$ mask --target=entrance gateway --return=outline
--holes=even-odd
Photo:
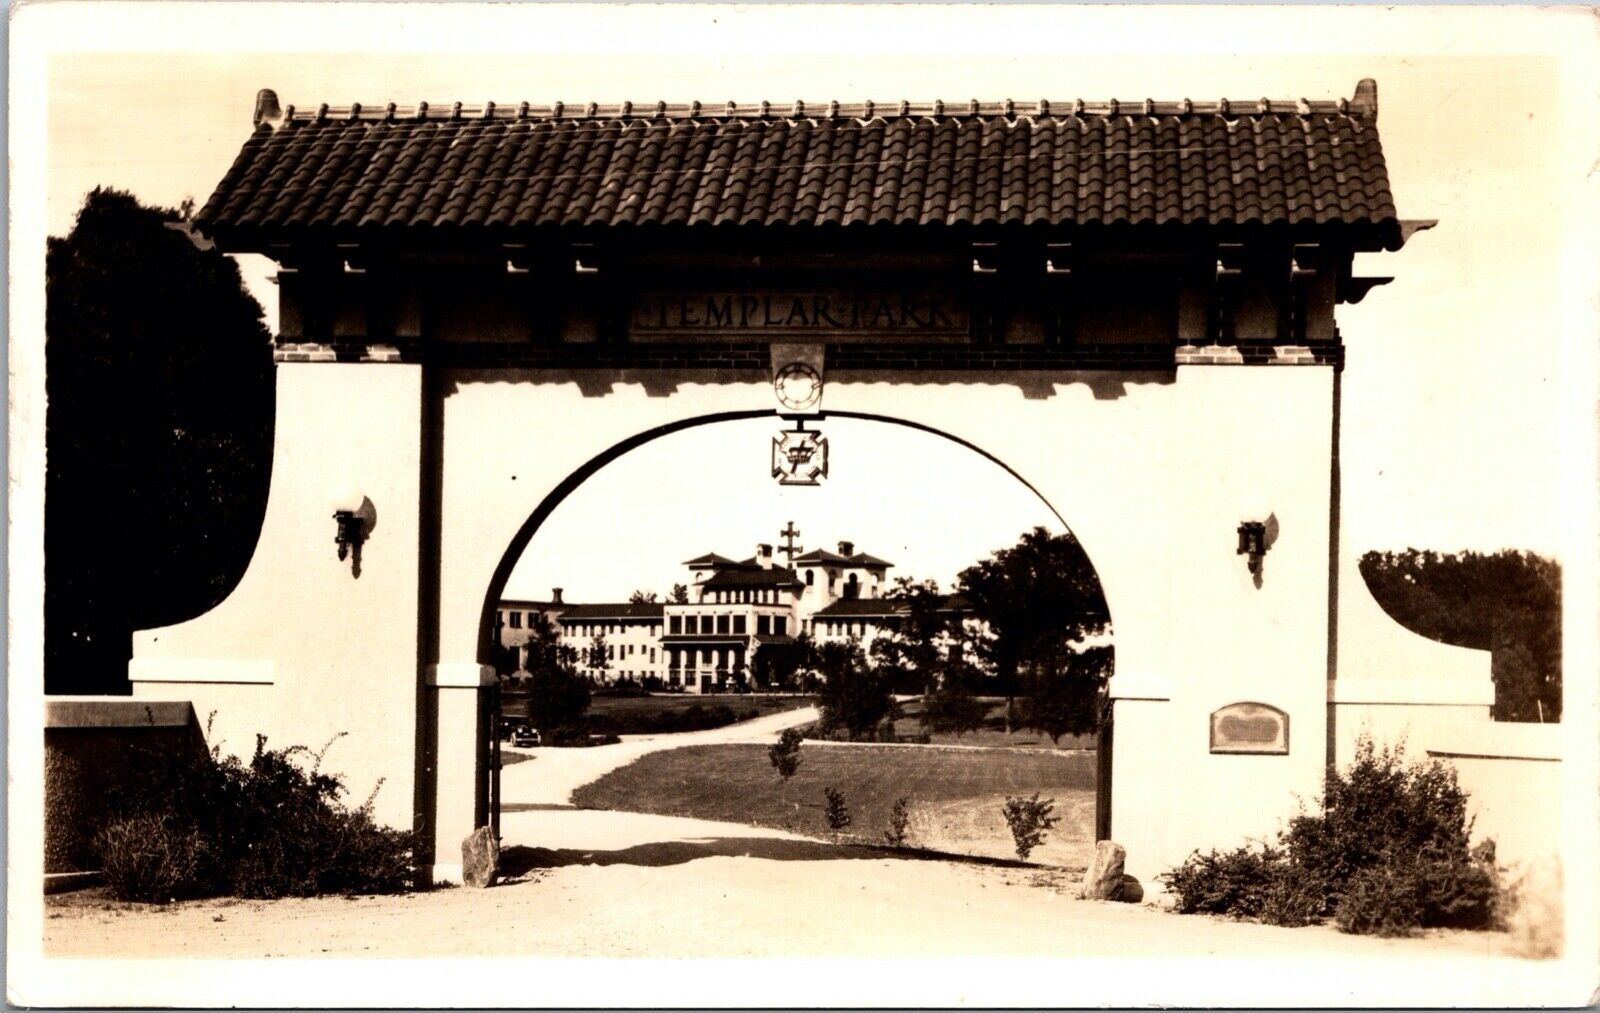
[[[227,750],[245,748],[260,730],[282,745],[344,737],[325,759],[358,798],[381,779],[374,815],[422,830],[425,864],[437,879],[459,878],[459,842],[490,816],[488,719],[495,607],[511,567],[548,511],[597,467],[656,436],[706,422],[763,416],[819,449],[833,414],[917,425],[1002,461],[1064,515],[1096,566],[1116,629],[1110,831],[1144,880],[1189,852],[1271,831],[1298,796],[1312,799],[1357,722],[1428,711],[1488,720],[1487,657],[1409,637],[1339,636],[1348,614],[1376,610],[1339,543],[1338,429],[1343,346],[1334,311],[1385,280],[1352,275],[1353,253],[1398,249],[1419,225],[1397,219],[1379,143],[1375,84],[1335,101],[682,104],[284,107],[270,90],[259,93],[251,136],[195,223],[225,251],[266,254],[281,266],[275,454],[269,504],[252,563],[228,599],[195,620],[138,634],[130,674],[136,697],[192,700]],[[817,479],[811,453],[789,478]]]

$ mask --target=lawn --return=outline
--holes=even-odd
[[[1096,744],[1094,735],[1062,736],[1059,743],[1053,743],[1046,734],[1026,729],[1015,729],[1008,735],[1005,731],[1005,700],[1001,698],[982,698],[990,705],[983,728],[958,736],[948,732],[935,734],[930,738],[933,744],[967,745],[990,747],[1050,749],[1094,749]],[[897,733],[904,735],[914,734],[924,731],[918,717],[921,712],[921,700],[918,698],[901,702],[903,718],[896,723]]]
[[[657,734],[706,729],[813,705],[814,697],[794,695],[714,694],[702,695],[679,693],[641,696],[594,696],[586,713],[589,732],[623,735],[634,734]],[[525,718],[528,712],[526,694],[512,689],[503,692],[502,711],[511,719]]]
[[[816,701],[813,697],[721,694],[703,695],[681,693],[677,694],[661,694],[638,697],[618,697],[596,696],[591,699],[588,714],[625,717],[635,714],[655,714],[667,711],[681,711],[695,705],[706,708],[719,704],[728,706],[738,714],[753,710],[759,716],[810,706]]]
[[[689,747],[650,754],[579,789],[573,799],[579,807],[651,813],[766,826],[821,836],[830,834],[823,813],[825,786],[841,790],[854,819],[845,834],[860,841],[880,842],[896,798],[907,797],[911,816],[908,844],[927,849],[1000,858],[1015,858],[1011,837],[1000,812],[1006,796],[1039,794],[1054,799],[1062,822],[1031,860],[1081,869],[1093,847],[1095,759],[1092,753],[1034,753],[1008,749],[958,750],[911,746],[829,745],[809,743],[802,747],[800,769],[785,788],[773,770],[764,745],[724,745]]]

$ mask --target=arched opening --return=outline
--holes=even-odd
[[[938,579],[940,592],[955,592],[954,575],[1017,542],[1020,534],[1038,526],[1054,536],[1073,537],[1059,511],[1004,461],[953,434],[897,418],[859,413],[833,413],[817,422],[843,446],[860,431],[893,430],[919,447],[938,444],[985,473],[976,479],[921,465],[915,455],[898,471],[874,457],[878,496],[848,485],[842,470],[821,487],[790,494],[815,497],[858,495],[835,515],[847,520],[832,527],[794,524],[789,515],[740,493],[720,492],[735,504],[715,503],[721,456],[693,443],[689,433],[728,429],[763,446],[778,420],[770,411],[699,416],[647,431],[611,447],[568,476],[534,506],[499,560],[482,605],[481,660],[493,660],[500,602],[537,597],[563,608],[571,647],[581,655],[580,670],[596,692],[623,682],[654,694],[743,692],[756,687],[755,654],[760,644],[808,638],[819,644],[861,644],[868,657],[873,639],[906,618],[881,603],[896,590],[892,575]],[[679,594],[665,593],[666,577],[612,578],[609,585],[584,582],[598,555],[609,553],[637,565],[642,554],[630,528],[648,525],[654,543],[669,534],[678,540],[656,561],[670,560]],[[927,541],[954,541],[965,547],[961,563],[931,569],[921,566],[913,532],[889,536],[861,518],[882,511]],[[1029,514],[1001,534],[970,534],[962,529],[981,528],[1000,488],[1007,503],[1027,501]],[[681,485],[662,481],[653,473],[628,473],[654,444],[695,476]],[[670,510],[688,490],[715,506],[695,529],[676,520]],[[725,541],[729,511],[764,512],[762,533]],[[543,544],[560,546],[562,564],[529,566],[537,578],[522,579],[519,564],[537,558]],[[575,545],[577,525],[606,526],[587,548]],[[742,455],[736,465],[772,488],[771,478]],[[793,534],[807,532],[804,545],[782,542],[781,524]],[[565,599],[554,604],[538,588],[564,587]],[[1012,714],[1007,700],[1001,734],[1012,735]],[[920,471],[923,484],[908,489],[897,483]],[[1109,638],[1109,606],[1098,592]],[[775,570],[791,575],[787,582],[766,579]],[[640,592],[635,602],[621,602],[632,588]],[[914,709],[913,728],[928,714]],[[591,607],[597,598],[612,603],[604,609]],[[1084,554],[1090,581],[1100,583]],[[642,606],[631,619],[624,604]]]

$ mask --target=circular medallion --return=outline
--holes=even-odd
[[[822,390],[822,379],[816,369],[805,363],[795,362],[786,365],[779,370],[774,380],[775,393],[780,403],[786,408],[797,411],[814,408],[820,401]]]

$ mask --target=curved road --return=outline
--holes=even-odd
[[[501,833],[503,848],[526,847],[542,852],[579,853],[612,852],[652,845],[671,845],[719,839],[750,839],[807,840],[787,832],[738,824],[638,813],[575,809],[570,805],[573,790],[652,752],[698,745],[737,743],[771,743],[783,729],[817,721],[818,711],[813,707],[772,714],[719,728],[697,732],[625,736],[619,744],[581,748],[544,747],[522,750],[504,746],[504,752],[530,754],[534,759],[502,768],[501,775],[502,810]]]

